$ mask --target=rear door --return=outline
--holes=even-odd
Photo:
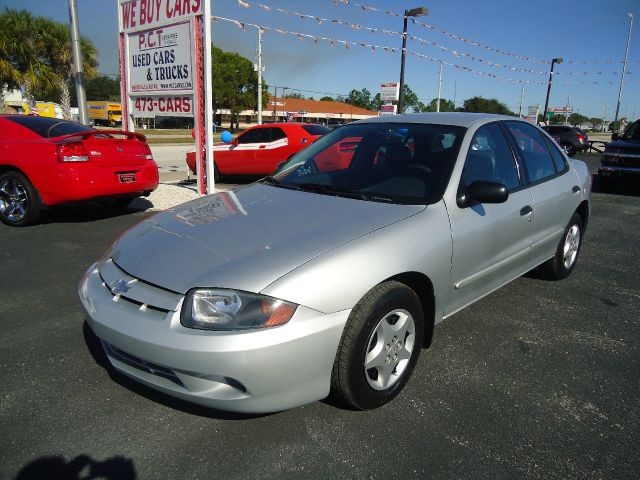
[[[553,143],[546,141],[542,133],[535,127],[529,123],[517,121],[506,121],[505,125],[510,133],[517,152],[524,166],[533,199],[532,256],[537,264],[553,256],[559,241],[571,217],[578,206],[580,192],[578,179],[563,155]]]

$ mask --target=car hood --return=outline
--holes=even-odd
[[[111,255],[116,264],[128,274],[172,291],[183,293],[193,287],[223,287],[255,292],[259,292],[277,279],[309,260],[354,239],[418,213],[424,206],[386,204],[286,189],[262,184],[254,184],[234,191],[215,194],[173,208],[150,218],[133,227],[114,244]]]

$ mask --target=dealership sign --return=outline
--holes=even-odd
[[[380,90],[380,96],[381,100],[386,101],[398,101],[399,97],[399,82],[387,82],[381,83]]]
[[[146,94],[154,92],[173,93],[192,93],[194,88],[193,75],[193,59],[191,34],[192,30],[190,22],[184,22],[179,24],[146,30],[129,35],[128,69],[129,73],[129,94]]]
[[[121,63],[123,126],[128,132],[135,129],[134,118],[165,116],[187,116],[195,119],[198,184],[198,189],[201,194],[214,190],[213,173],[213,155],[211,48],[211,0],[118,0],[119,42]]]
[[[182,20],[189,19],[196,15],[201,15],[203,12],[203,7],[205,0],[121,0],[119,6],[121,32],[129,33],[133,31],[137,31],[168,24],[177,23]]]

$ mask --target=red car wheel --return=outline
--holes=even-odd
[[[0,176],[0,221],[11,226],[27,226],[37,222],[40,217],[40,202],[38,194],[26,177],[17,171],[8,171]]]

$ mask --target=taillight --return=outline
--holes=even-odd
[[[82,142],[71,142],[67,143],[62,143],[57,145],[57,154],[59,162],[85,162],[89,161],[89,159],[85,148]]]
[[[582,141],[586,140],[586,136],[582,134],[579,134],[577,135],[579,140]]]
[[[153,158],[151,150],[148,144],[146,143],[144,143],[143,149],[144,155],[146,160],[153,160]]]

